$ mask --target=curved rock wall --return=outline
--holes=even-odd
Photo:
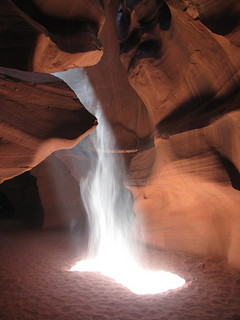
[[[44,219],[42,227],[45,229],[54,228],[69,228],[72,230],[83,232],[87,230],[87,225],[85,209],[80,196],[80,187],[79,182],[82,177],[84,177],[89,170],[89,159],[81,153],[77,146],[73,149],[54,152],[53,154],[31,170],[31,174],[37,179],[38,190],[44,212]]]
[[[0,68],[0,92],[1,106],[0,129],[0,164],[1,168],[0,181],[2,182],[31,169],[42,161],[54,151],[65,148],[71,148],[96,127],[95,117],[88,112],[81,104],[78,99],[72,91],[64,82],[53,76],[42,74],[33,74],[25,72]]]
[[[105,4],[101,5],[96,1],[92,1],[90,6],[87,9],[84,1],[75,2],[74,8],[69,6],[69,1],[54,2],[46,1],[43,2],[39,1],[2,0],[0,4],[0,44],[1,66],[28,71],[52,73],[78,67],[93,65],[99,61],[103,53],[102,45],[98,38],[98,34],[104,22],[105,16],[104,12]],[[84,16],[82,11],[84,8]]]
[[[87,76],[112,128],[121,149],[137,151],[126,156],[129,173],[129,186],[135,198],[134,207],[137,220],[144,220],[145,242],[161,248],[186,251],[198,254],[215,254],[227,257],[232,265],[240,267],[240,256],[238,252],[240,221],[239,211],[240,169],[239,121],[240,89],[239,6],[237,1],[202,1],[174,0],[122,1],[118,12],[119,1],[70,1],[75,10],[69,13],[66,0],[56,10],[55,1],[30,0],[27,6],[25,0],[2,1],[10,6],[19,29],[8,27],[0,36],[9,31],[12,37],[5,38],[1,53],[4,67],[47,72],[60,71],[74,67],[92,65],[101,59],[97,65],[85,68]],[[84,111],[74,95],[59,81],[48,80],[34,85],[27,79],[15,80],[17,76],[2,76],[2,95],[6,106],[2,132],[12,138],[11,143],[0,144],[6,155],[3,167],[8,169],[9,159],[18,159],[17,172],[9,168],[8,177],[19,174],[19,168],[25,171],[45,158],[54,148],[46,147],[47,142],[41,143],[43,134],[48,142],[57,137],[63,139],[56,149],[74,146],[81,135],[94,125],[94,118],[84,113],[86,127],[78,127],[75,115]],[[58,168],[63,168],[62,174],[68,185],[75,185],[73,195],[68,195],[80,209],[82,204],[77,198],[79,177],[74,164],[70,165],[72,156],[78,158],[84,169],[87,160],[85,156],[91,147],[87,137],[79,146],[78,155],[71,152],[66,156],[62,153],[54,155]],[[46,183],[47,160],[32,171],[38,178],[40,196],[47,214],[45,226],[66,224],[70,215],[62,218],[51,216],[59,204],[49,201],[47,189],[55,197],[55,190]],[[25,133],[18,136],[12,128],[8,111],[19,103],[34,111],[33,116],[19,112],[14,121],[22,124],[19,130]],[[18,60],[11,46],[15,43],[17,48],[21,47],[18,41],[20,33],[30,40],[24,42]],[[38,103],[42,91],[54,107],[52,111]],[[40,148],[38,152],[21,151],[25,141]],[[22,146],[17,158],[14,152],[16,143]],[[30,97],[17,94],[20,87],[22,92],[31,92]],[[30,140],[25,139],[30,128],[34,134]],[[38,132],[31,128],[43,124]],[[42,107],[44,111],[39,120],[38,113]],[[57,106],[60,102],[64,105],[60,112]],[[34,93],[38,100],[33,99]],[[23,125],[28,118],[28,124]]]
[[[238,232],[240,226],[239,205],[240,166],[239,157],[239,137],[240,76],[240,50],[228,33],[225,38],[219,34],[226,35],[223,31],[215,33],[220,24],[216,24],[218,15],[223,14],[226,2],[218,2],[218,9],[215,1],[205,2],[191,1],[191,6],[185,2],[163,1],[150,1],[146,3],[140,1],[135,7],[127,6],[122,12],[119,28],[125,32],[120,37],[121,59],[128,73],[130,83],[145,103],[151,115],[156,127],[155,143],[156,151],[152,175],[144,185],[135,180],[136,173],[143,164],[138,162],[136,157],[130,167],[131,177],[131,189],[135,198],[135,209],[138,219],[143,220],[145,233],[144,241],[161,248],[186,251],[198,254],[215,254],[228,257],[229,262],[233,265],[240,267],[240,257],[238,250],[240,243]],[[213,7],[217,9],[216,20],[211,18],[214,14]],[[231,31],[236,35],[237,27],[232,25]],[[193,3],[200,13],[193,12]]]

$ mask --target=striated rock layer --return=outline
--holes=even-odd
[[[55,2],[35,0],[28,1],[15,0],[0,2],[5,14],[12,15],[15,24],[2,24],[0,33],[2,66],[29,71],[55,72],[85,65],[84,73],[96,97],[95,102],[101,104],[119,145],[120,151],[130,151],[125,157],[129,173],[128,185],[134,196],[134,207],[136,219],[144,222],[145,237],[141,241],[164,249],[185,251],[202,255],[211,254],[225,256],[232,265],[240,268],[239,239],[240,219],[239,211],[240,203],[240,147],[239,143],[240,91],[239,5],[237,1],[203,1],[174,0],[122,1],[118,11],[119,1],[69,1],[61,1],[61,5],[56,6]],[[1,96],[3,100],[1,123],[3,180],[31,168],[43,160],[54,150],[72,147],[80,140],[80,136],[93,127],[95,118],[90,116],[63,82],[51,76],[36,75],[28,74],[28,78],[23,78],[23,74],[10,74],[3,70]],[[31,171],[36,176],[42,205],[45,211],[45,227],[66,225],[84,217],[76,213],[83,207],[78,195],[80,178],[89,170],[87,163],[91,146],[87,137],[79,145],[77,151],[56,153]],[[74,76],[80,91],[84,86],[82,69],[73,71],[67,78]],[[48,176],[52,164],[61,171],[56,176],[57,188],[49,183],[54,181]],[[69,201],[71,214],[67,212],[67,204],[60,201],[64,195]],[[91,97],[87,96],[85,107],[93,112],[92,103],[88,103]],[[77,159],[81,168],[79,172],[71,159]],[[66,213],[54,215],[60,207]],[[1,22],[7,17],[0,12]],[[19,48],[18,56],[12,48]]]
[[[118,7],[117,3],[113,1],[107,8],[106,13],[106,22],[100,34],[100,39],[104,46],[104,54],[101,60],[97,65],[78,70],[71,70],[65,73],[54,74],[63,78],[73,88],[80,99],[85,103],[85,107],[92,113],[96,112],[97,105],[101,107],[110,124],[117,141],[120,152],[127,153],[126,161],[128,164],[133,154],[140,150],[143,154],[145,149],[153,148],[153,126],[147,110],[143,102],[129,84],[126,73],[119,59],[119,48],[117,40],[117,29],[115,21]],[[96,152],[93,147],[88,135],[73,149],[56,152],[31,171],[31,174],[37,178],[38,189],[45,214],[43,228],[74,226],[84,228],[85,220],[85,213],[82,202],[80,198],[80,181],[90,170],[89,163],[89,159],[96,156]],[[143,173],[146,177],[149,173],[149,167]]]
[[[1,106],[0,129],[0,181],[2,182],[31,169],[46,158],[54,151],[65,148],[71,148],[75,145],[85,136],[93,130],[96,126],[95,117],[84,108],[72,90],[62,81],[51,75],[28,73],[20,71],[0,68],[0,92]]]
[[[231,264],[240,267],[240,257],[238,249],[240,244],[239,231],[240,226],[239,205],[240,166],[239,157],[240,147],[239,143],[240,71],[240,51],[236,41],[226,32],[220,31],[210,15],[214,15],[213,7],[223,14],[226,2],[204,2],[192,1],[201,13],[202,22],[198,19],[184,2],[166,1],[150,1],[146,3],[139,1],[137,5],[126,5],[119,20],[121,59],[128,73],[129,81],[146,105],[156,128],[155,135],[156,154],[151,177],[146,181],[137,178],[138,165],[143,166],[135,159],[130,166],[131,178],[131,189],[135,198],[134,207],[138,218],[144,222],[145,237],[143,241],[165,249],[186,251],[202,255],[211,254],[226,256]],[[232,25],[235,39],[239,29]]]
[[[98,38],[98,34],[101,29],[104,22],[105,16],[104,12],[105,4],[100,5],[98,1],[91,1],[91,5],[86,6],[85,1],[63,1],[55,3],[54,1],[40,1],[2,0],[0,4],[0,45],[1,66],[28,71],[52,73],[78,67],[93,65],[99,61],[103,53],[102,45]]]

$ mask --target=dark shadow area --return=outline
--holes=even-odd
[[[49,15],[45,13],[37,6],[33,0],[11,0],[15,5],[34,20],[43,26],[52,33],[66,34],[77,33],[86,31],[90,31],[97,35],[98,31],[98,27],[95,21],[85,21],[78,18],[59,18]]]
[[[142,42],[139,46],[137,52],[137,57],[138,59],[151,58],[151,57],[156,58],[159,56],[159,53],[161,49],[161,44],[159,41],[153,40],[149,40]]]
[[[4,193],[0,191],[0,219],[10,219],[14,218],[15,212],[14,206],[13,205],[8,198]]]
[[[228,174],[233,188],[240,191],[240,174],[237,168],[232,161],[227,158],[224,156],[214,148],[214,152],[219,158],[225,170],[226,170]]]
[[[213,32],[224,36],[229,34],[235,30],[239,25],[240,21],[240,13],[239,9],[240,7],[238,1],[235,1],[236,6],[233,6],[233,2],[226,6],[225,10],[216,13],[215,10],[210,16],[204,17],[205,16],[202,17],[200,11],[200,19],[203,24]],[[217,2],[216,5],[217,7]],[[237,5],[238,2],[238,7]]]
[[[14,10],[13,6],[9,2],[5,0],[1,0],[0,3],[0,65],[4,67],[9,68],[18,69],[27,71],[32,69],[32,59],[34,52],[34,50],[39,33],[22,17]]]
[[[171,24],[171,12],[168,6],[165,1],[164,1],[162,5],[160,10],[159,11],[158,21],[160,25],[160,28],[165,31],[169,29]]]
[[[5,221],[10,220],[13,222],[20,223],[28,227],[32,228],[36,228],[40,229],[43,224],[44,215],[39,196],[36,182],[36,178],[32,177],[29,172],[25,172],[19,176],[15,177],[0,184],[0,225]]]
[[[119,40],[123,40],[128,34],[131,22],[131,13],[129,9],[124,7],[119,10],[118,15],[117,22],[118,20],[118,38]]]
[[[133,10],[141,1],[142,0],[126,0],[127,6],[131,9]]]
[[[94,37],[95,44],[94,48],[101,47],[101,44],[97,37],[99,30],[99,21],[95,21],[91,17],[63,17],[63,18],[50,15],[42,11],[36,4],[33,0],[12,0],[16,7],[20,9],[20,14],[24,16],[29,23],[38,31],[42,33],[48,34],[53,42],[57,45],[60,50],[71,53],[82,52],[88,51],[90,46],[89,41],[86,41],[90,34],[91,41]],[[101,15],[99,11],[98,5],[96,3],[96,16],[97,14],[100,21]]]
[[[118,25],[118,39],[122,41],[120,44],[120,54],[125,53],[129,51],[135,47],[139,45],[139,51],[142,45],[146,47],[145,42],[140,43],[142,35],[146,33],[151,33],[158,23],[161,30],[165,31],[169,29],[171,24],[171,12],[168,6],[165,1],[152,1],[147,4],[135,3],[130,3],[130,6],[128,8],[128,0],[126,7],[121,6],[118,15],[117,19]],[[138,5],[136,10],[135,15],[140,17],[138,21],[138,27],[135,26],[131,31],[131,10]],[[154,50],[154,57],[156,52],[159,48],[159,44],[155,40],[156,47]],[[145,56],[149,58],[149,55]]]
[[[227,92],[220,97],[216,98],[216,93],[210,91],[198,96],[191,99],[187,101],[174,110],[165,118],[157,124],[156,129],[156,133],[158,137],[165,137],[166,134],[172,135],[187,131],[204,127],[210,124],[220,118],[226,114],[239,109],[239,85],[236,81]]]
[[[139,29],[135,28],[134,28],[129,35],[129,37],[122,43],[120,43],[120,54],[126,53],[131,50],[138,46],[138,45],[140,42],[141,38],[141,34]]]

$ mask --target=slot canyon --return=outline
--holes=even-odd
[[[0,320],[206,320],[211,319],[240,320],[240,4],[238,0],[7,0],[0,0],[0,270]],[[91,240],[100,248],[102,244],[98,230],[92,236],[91,217],[88,212],[87,198],[98,209],[103,208],[99,218],[103,218],[105,208],[110,208],[110,217],[120,229],[126,219],[129,225],[121,230],[138,246],[140,262],[148,268],[170,272],[185,280],[185,284],[178,288],[155,294],[136,294],[120,283],[98,272],[69,272],[84,256]],[[112,244],[111,258],[124,274],[128,268],[128,260],[118,262],[119,250],[114,241],[119,232],[115,228],[107,242]],[[105,129],[97,108],[101,109],[110,130]],[[83,190],[83,185],[89,187],[91,180],[94,185],[91,196]],[[111,138],[116,139],[115,143],[102,144]],[[91,178],[97,173],[98,184]],[[101,132],[101,138],[96,138],[97,132]]]

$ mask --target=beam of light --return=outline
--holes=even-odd
[[[97,129],[91,135],[92,143],[96,150],[93,153],[91,170],[86,179],[81,181],[81,193],[88,216],[89,228],[89,240],[87,256],[86,260],[79,261],[69,271],[86,271],[99,272],[106,276],[113,278],[116,282],[121,284],[134,293],[139,294],[154,294],[177,288],[184,284],[185,280],[173,274],[163,271],[153,271],[142,268],[135,258],[137,250],[137,244],[130,235],[134,222],[133,201],[131,192],[124,187],[124,181],[127,181],[126,173],[121,153],[111,151],[118,150],[114,137],[106,120],[101,110],[101,106],[96,97],[87,76],[82,69],[68,74],[62,74],[59,76],[71,86],[87,109],[94,113],[99,122]]]

